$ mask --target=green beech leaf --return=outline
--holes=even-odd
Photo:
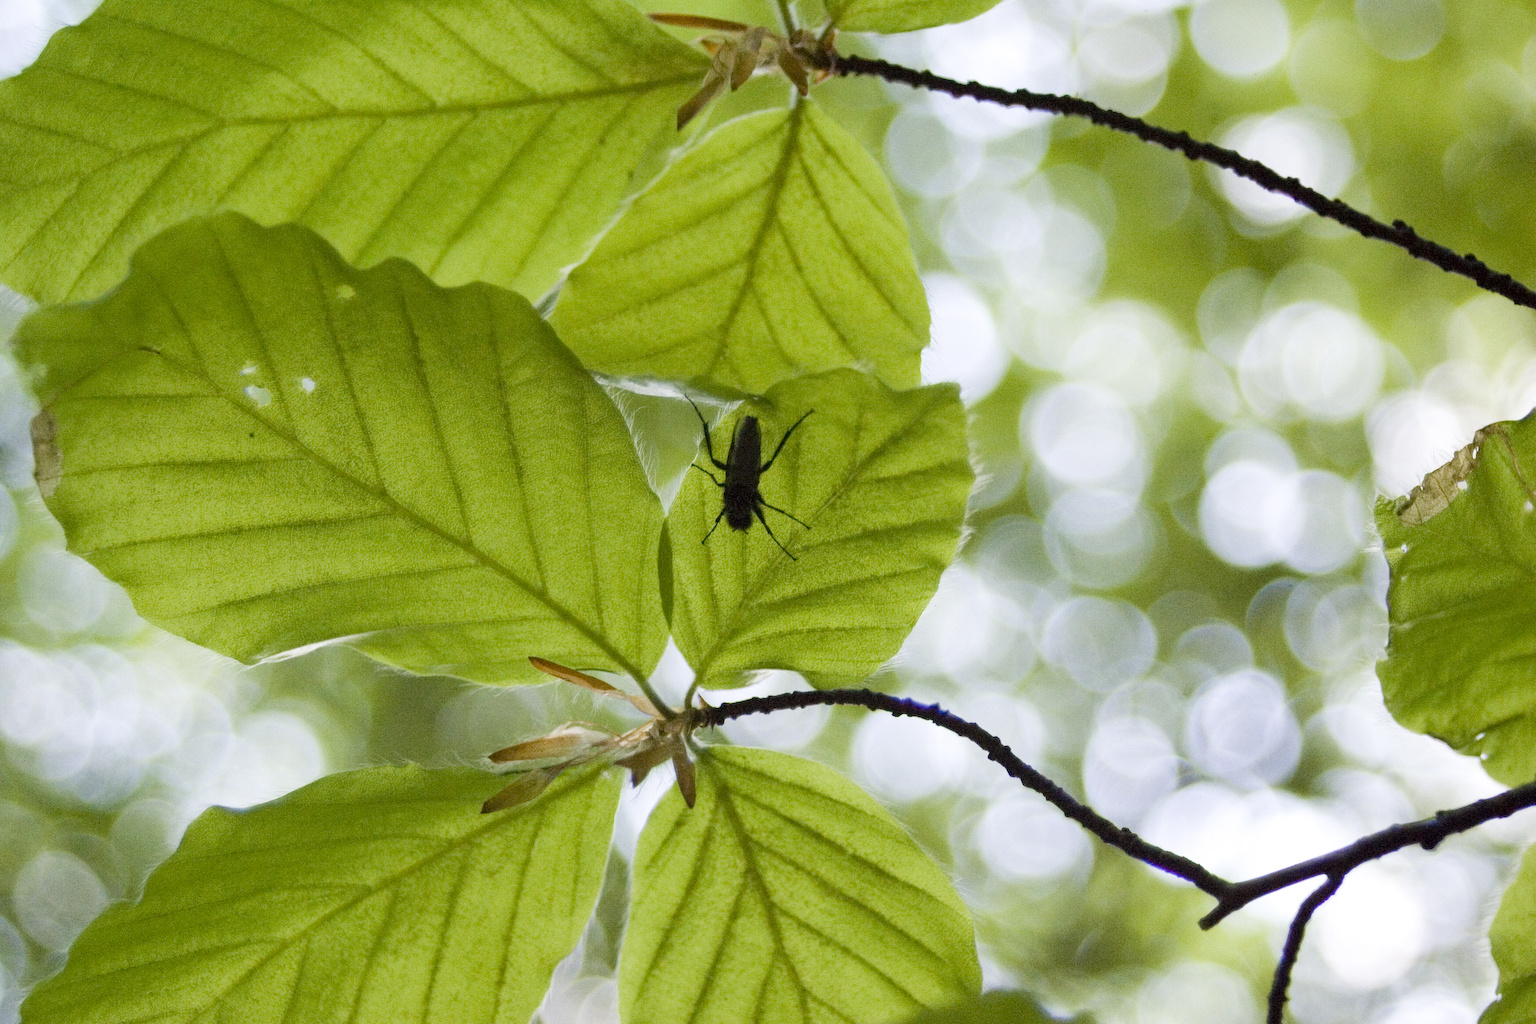
[[[821,688],[860,681],[898,650],[955,555],[973,474],[968,461],[965,412],[952,384],[897,392],[856,371],[841,370],[779,384],[762,402],[744,405],[722,421],[713,434],[715,456],[725,462],[734,428],[744,414],[760,417],[765,461],[791,423],[812,409],[758,485],[765,500],[804,521],[808,529],[769,509],[762,513],[794,560],[781,551],[756,520],[746,533],[713,526],[722,509],[722,491],[700,472],[689,473],[669,514],[674,570],[673,636],[704,686],[735,686],[742,671],[770,668],[793,669]],[[697,465],[709,466],[702,447]]]
[[[917,384],[919,351],[928,341],[929,314],[905,226],[884,176],[872,158],[812,100],[787,109],[762,112],[728,123],[683,157],[635,201],[564,285],[552,319],[565,342],[591,367],[612,373],[685,379],[709,390],[760,393],[785,378],[862,361],[897,388]]]
[[[1489,931],[1493,957],[1499,971],[1498,997],[1481,1016],[1480,1024],[1526,1024],[1536,1019],[1536,848],[1525,853],[1517,876],[1505,892]]]
[[[214,807],[192,824],[175,854],[151,875],[141,903],[111,908],[79,937],[63,972],[37,987],[22,1008],[25,1024],[225,1021],[376,1024],[525,1022],[541,1000],[553,968],[575,946],[599,894],[619,788],[619,778],[571,772],[533,802],[499,814],[481,815],[479,803],[506,780],[476,771],[381,767],[330,776],[272,803],[243,812]]]
[[[667,632],[655,590],[635,581],[654,578],[661,514],[619,412],[522,297],[484,284],[442,290],[402,260],[358,272],[306,228],[262,228],[233,213],[175,228],[141,250],[127,283],[100,302],[37,312],[19,327],[15,341],[24,360],[45,368],[38,390],[56,426],[56,452],[40,429],[40,466],[62,457],[62,473],[49,506],[65,527],[70,546],[127,589],[141,614],[175,633],[247,661],[339,638],[391,664],[490,682],[538,678],[526,656],[641,675],[659,660]]]
[[[842,31],[898,33],[965,21],[983,13],[996,5],[1000,0],[826,0],[826,6],[835,26]]]
[[[901,1024],[1055,1024],[1057,1019],[1044,1012],[1031,996],[1022,991],[991,991],[949,1006],[924,1010],[904,1020]]]
[[[1388,709],[1404,727],[1436,736],[1462,752],[1483,755],[1488,772],[1511,786],[1536,777],[1536,690],[1530,686],[1530,669],[1536,656],[1536,438],[1536,413],[1521,421],[1496,423],[1479,432],[1475,441],[1404,499],[1378,501],[1376,516],[1391,574],[1388,598],[1390,629],[1387,659],[1377,665]]]
[[[639,159],[660,140],[671,143],[675,109],[698,85],[706,59],[663,33],[622,0],[108,0],[79,26],[58,31],[35,65],[0,88],[0,280],[44,302],[95,295],[122,278],[130,252],[160,230],[195,214],[233,208],[266,223],[297,221],[315,228],[353,262],[366,266],[393,255],[410,259],[444,285],[483,280],[538,294],[586,247],[628,190]]]
[[[980,976],[970,915],[941,871],[913,842],[895,819],[846,778],[817,763],[766,750],[714,747],[697,762],[697,801],[692,811],[671,791],[653,813],[640,838],[634,862],[634,898],[619,965],[620,1011],[626,1024],[737,1024],[742,1021],[872,1023],[891,1021],[923,1007],[949,1004],[979,990]]]

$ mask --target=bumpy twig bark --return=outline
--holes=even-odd
[[[1461,255],[1440,244],[1422,237],[1401,219],[1386,224],[1341,201],[1327,197],[1294,178],[1283,176],[1264,164],[1217,145],[1192,138],[1187,132],[1169,130],[1077,97],[997,88],[973,82],[965,83],[877,59],[836,54],[832,69],[839,75],[868,75],[914,87],[1001,105],[1080,117],[1179,153],[1190,159],[1226,169],[1268,190],[1286,196],[1306,208],[1368,237],[1385,241],[1448,272],[1467,277],[1483,289],[1502,296],[1519,305],[1536,309],[1536,293],[1509,275],[1492,269],[1472,254]]]
[[[1536,782],[1411,823],[1394,825],[1326,854],[1237,884],[1223,879],[1196,862],[1143,840],[1139,835],[1104,818],[1020,758],[999,738],[977,725],[940,707],[859,688],[779,694],[690,710],[690,728],[713,728],[738,717],[816,706],[854,706],[924,720],[971,741],[1024,786],[1036,792],[1107,845],[1191,883],[1217,900],[1217,904],[1198,924],[1206,930],[1254,900],[1310,878],[1325,876],[1327,880],[1302,903],[1291,923],[1269,995],[1269,1022],[1279,1024],[1290,979],[1306,927],[1314,911],[1333,895],[1353,868],[1412,845],[1433,849],[1447,837],[1536,805]]]
[[[1268,1024],[1281,1024],[1287,992],[1307,926],[1316,910],[1335,894],[1350,870],[1413,844],[1431,850],[1447,837],[1536,804],[1536,782],[1417,822],[1391,826],[1332,852],[1244,882],[1229,883],[1197,863],[1146,842],[1129,829],[1114,825],[1017,757],[1002,741],[983,729],[940,708],[864,690],[835,690],[757,698],[693,712],[698,726],[714,726],[739,716],[818,705],[853,705],[926,720],[973,742],[1013,777],[1042,796],[1105,843],[1193,884],[1217,900],[1217,905],[1198,923],[1207,930],[1253,900],[1313,877],[1324,876],[1326,880],[1302,902],[1289,927],[1268,997]],[[866,75],[963,98],[1081,118],[1231,172],[1369,238],[1382,240],[1446,271],[1466,277],[1485,290],[1536,310],[1536,293],[1506,273],[1494,271],[1473,254],[1462,255],[1420,236],[1402,219],[1387,224],[1239,153],[1098,105],[1081,98],[965,83],[880,60],[823,51],[809,56],[821,70],[842,75]]]
[[[1135,858],[1185,880],[1221,901],[1233,885],[1191,860],[1146,842],[1130,829],[1118,826],[1082,803],[1056,783],[1021,760],[1002,740],[971,722],[934,705],[929,705],[864,689],[839,689],[814,692],[796,692],[749,699],[693,712],[700,727],[712,727],[741,716],[822,705],[846,705],[922,719],[954,733],[974,743],[1011,776],[1040,795],[1103,842]]]
[[[1226,894],[1218,897],[1218,905],[1200,921],[1201,927],[1208,929],[1236,910],[1258,898],[1310,878],[1326,875],[1341,877],[1360,865],[1415,844],[1431,851],[1449,836],[1536,805],[1536,783],[1529,783],[1500,794],[1453,809],[1438,812],[1433,817],[1410,823],[1393,825],[1324,855],[1245,881],[1231,884]]]
[[[1337,891],[1344,879],[1344,874],[1338,874],[1330,877],[1303,901],[1289,927],[1286,940],[1276,967],[1268,997],[1266,1023],[1271,1024],[1282,1024],[1283,1010],[1287,997],[1289,985],[1306,928],[1316,910]]]

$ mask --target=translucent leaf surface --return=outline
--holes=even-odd
[[[741,1021],[790,1022],[834,1021],[859,1024],[891,1021],[924,1006],[946,1005],[978,990],[980,979],[970,916],[946,878],[894,819],[853,783],[825,766],[773,751],[716,747],[699,757],[697,803],[690,812],[675,791],[665,796],[643,831],[635,857],[635,895],[619,967],[621,1016],[629,1024],[736,1024]]]
[[[1018,991],[991,991],[949,1006],[924,1010],[904,1020],[902,1024],[1051,1024],[1058,1019],[1045,1013],[1028,994]]]
[[[173,229],[140,251],[127,284],[99,303],[40,311],[19,327],[16,346],[26,362],[46,368],[38,390],[56,424],[62,472],[49,506],[65,527],[70,545],[128,590],[141,614],[169,630],[246,661],[338,638],[393,664],[491,682],[533,678],[531,652],[572,666],[611,668],[639,675],[659,659],[666,632],[654,588],[635,585],[653,575],[661,516],[619,412],[520,295],[483,285],[443,290],[401,260],[357,272],[303,227],[262,228],[232,213]]]
[[[757,393],[788,377],[863,361],[897,388],[918,384],[918,352],[928,341],[929,315],[903,221],[881,170],[853,138],[810,100],[791,108],[763,112],[728,123],[674,165],[633,204],[564,285],[552,322],[588,366],[615,373],[685,379],[708,389]]]
[[[158,231],[191,216],[228,207],[267,223],[297,221],[315,228],[355,264],[405,256],[446,285],[481,279],[538,295],[552,283],[559,268],[578,257],[627,191],[638,160],[660,139],[670,143],[675,107],[696,87],[705,61],[619,0],[224,0],[108,0],[82,24],[58,32],[36,64],[0,88],[0,279],[43,302],[96,295],[122,277],[132,250]]]
[[[1528,850],[1523,858],[1518,875],[1504,894],[1489,933],[1493,956],[1499,970],[1498,998],[1482,1015],[1481,1024],[1525,1024],[1536,1019],[1536,852]]]
[[[1409,499],[1378,501],[1376,516],[1391,572],[1388,602],[1391,630],[1386,660],[1377,666],[1388,708],[1403,726],[1438,737],[1461,751],[1485,755],[1488,772],[1510,785],[1536,777],[1536,692],[1529,683],[1536,658],[1536,465],[1536,416],[1520,421],[1495,424],[1480,431],[1474,446],[1428,477]]]
[[[618,777],[569,774],[534,802],[500,814],[481,815],[479,803],[505,781],[476,771],[381,767],[327,777],[274,803],[243,812],[212,808],[191,825],[176,853],[150,876],[142,902],[112,908],[82,933],[63,972],[38,987],[23,1006],[25,1024],[223,1021],[376,1024],[524,1022],[539,1003],[555,964],[575,946],[599,893],[619,787]]]
[[[954,558],[973,475],[968,460],[963,406],[951,384],[896,393],[856,371],[841,370],[785,383],[771,390],[763,403],[744,405],[718,425],[712,442],[717,457],[724,461],[734,427],[742,415],[759,416],[766,460],[787,428],[807,410],[812,410],[758,485],[764,500],[802,519],[808,529],[769,509],[762,513],[793,558],[781,551],[759,523],[740,533],[722,524],[702,543],[722,510],[722,491],[700,472],[690,472],[669,514],[674,570],[673,631],[678,646],[705,686],[731,686],[743,670],[782,668],[801,672],[816,686],[856,683],[895,653],[937,587],[940,575]],[[702,447],[697,464],[709,465]]]
[[[836,27],[844,31],[898,33],[969,20],[995,6],[999,0],[827,0],[826,5]]]

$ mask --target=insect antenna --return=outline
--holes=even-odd
[[[785,433],[771,456],[759,469],[759,475],[766,472],[772,465],[793,433],[815,409],[811,409],[804,413]]]
[[[723,463],[714,455],[710,427],[698,405],[689,396],[688,400],[700,423],[707,457],[710,463],[724,474],[722,479],[697,462],[690,463],[723,491],[722,508],[701,543],[707,542],[724,518],[735,530],[746,531],[754,515],[781,551],[792,560],[798,560],[779,540],[766,519],[763,508],[775,511],[808,530],[809,525],[791,513],[767,502],[762,496],[758,483],[762,475],[770,469],[784,449],[790,437],[814,410],[808,410],[785,431],[769,458],[759,465],[760,432],[757,417],[744,415],[733,433],[727,458]]]
[[[709,460],[717,469],[724,471],[728,469],[727,464],[721,462],[714,456],[709,425],[702,413],[692,399],[688,398],[689,403],[695,412],[701,424],[704,442]],[[715,479],[718,486],[723,486],[722,482],[717,479],[711,474],[706,474],[711,476],[711,479]]]

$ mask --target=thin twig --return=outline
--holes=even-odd
[[[1292,975],[1306,929],[1311,918],[1320,906],[1336,893],[1345,878],[1343,874],[1331,876],[1302,902],[1290,924],[1281,955],[1277,963],[1268,997],[1267,1024],[1282,1024],[1283,1011]]]
[[[1452,810],[1440,811],[1432,817],[1415,822],[1390,826],[1329,853],[1256,878],[1230,884],[1226,894],[1217,897],[1218,905],[1198,922],[1202,928],[1209,929],[1230,914],[1258,898],[1309,878],[1325,875],[1341,877],[1362,864],[1415,844],[1431,851],[1447,837],[1536,805],[1536,781]]]
[[[1188,881],[1220,902],[1233,885],[1192,860],[1146,842],[1133,831],[1116,825],[1073,797],[1066,790],[1018,758],[1002,740],[978,726],[939,707],[863,689],[841,689],[824,691],[790,693],[747,699],[693,712],[700,727],[714,727],[736,717],[821,705],[855,706],[925,720],[973,742],[1015,779],[1044,798],[1107,845],[1120,849],[1134,858]]]
[[[1047,777],[1018,758],[1002,740],[978,726],[939,707],[864,689],[835,690],[785,693],[690,710],[691,728],[713,728],[737,717],[825,705],[854,706],[927,721],[974,743],[1016,780],[1037,793],[1106,844],[1192,884],[1218,900],[1217,906],[1198,922],[1205,930],[1252,901],[1311,877],[1326,876],[1326,880],[1303,901],[1291,923],[1268,996],[1267,1024],[1280,1024],[1291,978],[1307,925],[1318,908],[1331,897],[1354,868],[1413,844],[1431,851],[1447,837],[1536,805],[1536,782],[1411,823],[1390,826],[1328,854],[1240,883],[1228,882],[1193,861],[1146,842],[1133,832],[1100,816]]]
[[[1509,275],[1492,269],[1472,254],[1460,255],[1448,248],[1420,236],[1405,222],[1397,219],[1389,225],[1255,161],[1226,148],[1192,138],[1187,132],[1169,130],[1077,97],[1040,93],[1022,89],[1010,91],[973,82],[965,83],[877,59],[838,54],[832,60],[837,75],[871,75],[888,81],[1002,105],[1086,118],[1096,124],[1133,135],[1143,140],[1232,172],[1272,192],[1284,195],[1310,210],[1354,230],[1365,237],[1386,241],[1443,270],[1469,278],[1483,289],[1503,296],[1516,304],[1536,309],[1536,293]]]
[[[1146,842],[1132,830],[1118,826],[1096,813],[1042,773],[1026,764],[998,737],[940,707],[863,689],[836,689],[773,695],[692,710],[695,728],[714,727],[737,717],[823,705],[853,706],[925,720],[971,741],[1014,778],[1043,797],[1106,844],[1191,883],[1217,900],[1217,905],[1198,922],[1202,930],[1210,928],[1254,900],[1313,877],[1343,877],[1358,866],[1414,844],[1431,851],[1447,837],[1536,805],[1536,781],[1413,823],[1395,824],[1333,851],[1265,875],[1235,883],[1223,879],[1196,862]]]

